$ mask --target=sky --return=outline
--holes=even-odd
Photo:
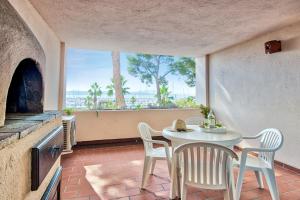
[[[97,51],[93,50],[79,49],[69,48],[67,52],[67,82],[66,86],[68,91],[87,91],[92,83],[98,82],[104,92],[106,87],[111,83],[112,74],[112,67],[111,52],[107,51]],[[128,65],[127,58],[128,55],[132,55],[132,53],[121,53],[120,63],[121,65],[121,75],[124,76],[127,81],[127,87],[130,87],[129,91],[131,92],[148,91],[146,92],[155,91],[155,85],[148,86],[142,83],[139,79],[134,77],[128,73],[127,68]],[[195,88],[188,87],[184,81],[183,77],[173,75],[169,74],[167,77],[169,84],[169,90],[174,94],[181,94],[195,96]],[[163,66],[162,72],[166,70],[166,66]]]

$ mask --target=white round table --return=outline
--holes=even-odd
[[[193,129],[193,131],[187,132],[177,132],[171,131],[171,127],[167,128],[164,129],[162,133],[163,136],[168,139],[172,142],[172,146],[173,148],[178,146],[182,144],[194,142],[207,142],[222,145],[230,148],[242,141],[242,135],[239,133],[232,131],[228,131],[225,133],[213,133],[203,132],[198,125],[187,125],[187,128],[192,129]]]

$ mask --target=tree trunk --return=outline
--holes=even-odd
[[[121,74],[120,71],[120,52],[113,51],[112,54],[113,72],[113,80],[115,93],[116,103],[118,108],[123,108],[125,107],[125,103],[124,96],[122,90]]]
[[[155,79],[156,87],[156,92],[157,102],[160,106],[161,102],[161,98],[160,87],[160,82],[158,78]]]
[[[94,104],[94,108],[96,111],[97,107],[97,103],[98,103],[97,99],[97,95],[95,93],[93,99]]]

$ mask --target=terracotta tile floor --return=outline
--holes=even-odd
[[[143,164],[143,158],[144,154],[142,145],[132,145],[128,146],[113,147],[97,148],[88,148],[76,150],[71,154],[63,156],[62,161],[63,170],[62,187],[62,200],[98,200],[115,199],[126,200],[157,199],[168,199],[169,189],[169,183],[167,167],[165,161],[158,161],[153,176],[149,178],[147,189],[143,191],[139,190],[141,180]],[[296,200],[300,200],[300,174],[296,174],[291,171],[278,167],[277,166],[276,171],[277,180],[279,187],[281,199]],[[271,199],[267,188],[263,190],[257,188],[257,185],[254,173],[248,172],[245,177],[241,198],[243,200],[256,200]],[[222,193],[208,190],[197,190],[190,187],[189,192],[188,199],[207,199],[211,200],[216,199],[222,199]]]

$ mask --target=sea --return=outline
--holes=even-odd
[[[138,105],[145,106],[146,106],[150,104],[155,104],[157,100],[155,96],[155,91],[139,91],[135,92],[130,92],[132,93],[124,95],[125,101],[127,106],[132,106],[131,99],[134,96],[136,100],[135,105],[140,104]],[[85,101],[86,97],[88,96],[88,92],[86,91],[67,91],[66,94],[66,107],[73,108],[86,108]],[[111,97],[106,94],[108,93],[104,91],[103,93],[98,99],[103,102],[113,101],[115,100],[114,96]],[[186,98],[193,95],[183,94],[171,94],[170,97],[175,100],[178,99]]]

